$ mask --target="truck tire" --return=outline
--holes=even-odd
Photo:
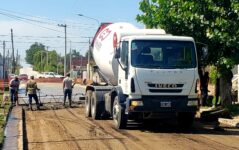
[[[127,125],[127,115],[125,113],[125,108],[122,107],[119,103],[118,96],[116,96],[114,100],[113,107],[113,119],[115,123],[115,127],[118,129],[125,129]]]
[[[91,105],[92,91],[91,90],[87,90],[86,94],[85,103],[85,116],[87,117],[91,117]]]
[[[194,118],[195,114],[193,113],[189,113],[183,112],[185,113],[179,113],[178,116],[177,120],[178,122],[179,129],[186,131],[191,129],[194,121]]]
[[[101,118],[101,114],[102,114],[104,110],[104,106],[102,102],[103,101],[99,101],[99,97],[97,97],[96,92],[93,92],[91,98],[91,114],[93,119],[97,120]]]

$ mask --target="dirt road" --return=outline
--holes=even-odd
[[[108,150],[155,150],[161,149],[164,150],[178,149],[176,150],[208,149],[206,150],[215,149],[232,150],[239,149],[239,130],[235,129],[225,128],[225,131],[213,131],[210,126],[206,126],[196,122],[193,130],[188,133],[180,133],[175,125],[159,125],[151,127],[143,127],[139,125],[132,125],[126,130],[117,130],[114,128],[112,120],[107,120],[95,121],[84,117],[84,107],[79,107],[77,108],[70,108],[54,110],[34,111],[26,111],[26,118],[27,140],[29,150],[66,150],[64,149],[73,150],[93,150],[97,149]]]

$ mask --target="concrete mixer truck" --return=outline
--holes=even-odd
[[[193,37],[179,36],[174,36],[166,33],[161,29],[139,29],[128,23],[108,23],[101,25],[96,33],[92,43],[92,52],[94,60],[97,66],[96,71],[97,75],[93,79],[93,84],[86,86],[85,109],[85,115],[94,119],[100,119],[104,117],[111,117],[114,121],[115,127],[121,129],[127,127],[128,120],[143,121],[150,119],[172,119],[177,120],[179,125],[183,127],[191,127],[196,112],[198,108],[199,100],[197,92],[197,86],[199,78],[198,73],[197,53],[195,43]]]

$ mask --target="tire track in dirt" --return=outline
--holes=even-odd
[[[120,141],[119,138],[113,135],[106,132],[100,128],[101,127],[94,124],[91,122],[86,121],[89,119],[83,119],[79,116],[74,113],[76,112],[74,112],[69,109],[67,109],[68,112],[76,118],[81,120],[80,123],[81,121],[88,124],[90,128],[89,127],[89,131],[92,137],[97,136],[97,132],[98,132],[100,131],[96,131],[100,129],[103,133],[112,137],[113,137],[113,139]],[[108,138],[102,138],[105,140],[99,140],[110,150],[114,149],[111,146],[111,145],[107,139],[110,139]],[[126,148],[128,148],[125,145],[123,146]],[[119,142],[122,144],[125,144],[121,142]],[[86,126],[85,123],[84,125]]]
[[[75,139],[74,136],[72,136],[70,132],[69,132],[67,127],[66,129],[66,127],[62,122],[58,115],[57,114],[55,110],[53,110],[53,112],[56,118],[59,122],[63,128],[65,132],[65,133],[69,135],[71,139]],[[81,150],[81,148],[79,144],[78,145],[77,141],[73,140],[70,140],[75,143],[75,144],[78,149],[79,150]]]
[[[69,110],[72,114],[73,115],[78,118],[82,120],[83,122],[87,122],[87,123],[96,127],[106,134],[107,134],[113,137],[113,138],[118,140],[118,142],[120,142],[124,148],[124,149],[128,150],[129,149],[126,145],[125,141],[127,140],[133,145],[135,145],[135,148],[138,147],[138,149],[147,149],[147,146],[141,143],[139,142],[141,142],[139,138],[129,133],[125,130],[120,130],[116,129],[113,125],[108,123],[107,120],[98,120],[104,122],[104,125],[108,124],[106,125],[108,126],[103,126],[96,120],[91,119],[93,118],[82,118],[82,116],[78,113],[74,111]],[[124,138],[119,138],[119,136],[115,135],[116,133],[123,137]],[[107,131],[108,130],[110,131]]]
[[[214,140],[210,139],[207,137],[200,135],[199,134],[196,140],[195,138],[180,134],[177,134],[177,136],[179,136],[189,140],[193,142],[200,143],[198,144],[203,144],[204,146],[204,144],[213,149],[217,149],[217,148],[214,147],[218,147],[218,149],[218,150],[222,149],[233,150],[238,150],[238,148],[234,147],[229,147],[228,145],[218,142]]]
[[[43,140],[42,135],[42,131],[41,126],[39,130],[39,123],[37,119],[36,113],[34,112],[30,112],[33,114],[29,115],[30,111],[26,111],[24,108],[23,111],[25,112],[25,116],[26,132],[25,130],[26,134],[26,136],[25,134],[27,140],[23,142],[27,142],[24,145],[26,150],[31,149],[36,149],[37,147],[37,145],[34,145],[34,143],[36,139],[40,141],[42,141]],[[29,136],[36,137],[38,138],[30,139],[29,140]],[[33,132],[37,129],[39,131],[35,132]],[[29,135],[27,134],[31,133],[34,135]],[[28,125],[31,124],[31,126]]]
[[[80,119],[85,122],[89,124],[93,127],[91,133],[92,131],[95,132],[98,127],[98,130],[100,130],[105,134],[109,135],[110,136],[114,139],[118,141],[123,146],[125,150],[129,150],[128,149],[124,142],[123,141],[124,138],[120,138],[120,137],[113,135],[115,134],[110,133],[107,131],[99,124],[94,121],[92,120],[94,119],[87,118],[89,119],[84,118],[86,119],[82,119],[81,116],[80,116],[77,114],[74,113],[76,112],[70,111],[71,114],[75,116],[75,117]],[[110,143],[107,143],[108,146]],[[111,146],[110,149],[112,149]]]

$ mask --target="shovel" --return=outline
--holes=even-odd
[[[43,106],[43,104],[40,99],[41,95],[40,97],[40,91],[38,91],[39,95],[39,106]]]

